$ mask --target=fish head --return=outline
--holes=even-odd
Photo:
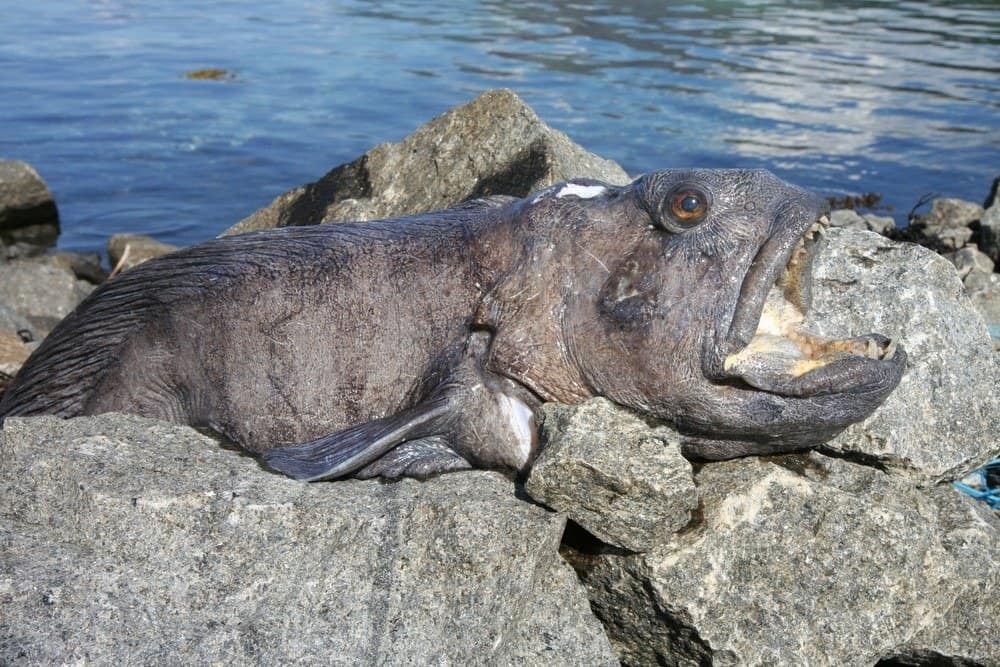
[[[674,170],[651,173],[622,188],[611,188],[590,200],[575,229],[581,257],[593,256],[585,277],[579,261],[560,312],[561,348],[591,391],[651,417],[671,422],[687,437],[684,453],[694,458],[713,459],[791,451],[816,446],[871,413],[899,383],[907,361],[903,348],[877,333],[840,340],[811,333],[802,325],[809,308],[809,265],[816,242],[828,224],[823,200],[762,170]]]

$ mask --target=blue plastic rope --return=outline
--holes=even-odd
[[[951,482],[955,488],[977,499],[985,501],[992,509],[1000,509],[1000,473],[1000,458],[992,460],[971,475],[977,478],[981,489],[959,482]],[[998,485],[991,485],[988,477],[993,477],[993,481],[998,481]]]

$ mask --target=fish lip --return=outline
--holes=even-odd
[[[740,286],[732,316],[727,326],[719,327],[713,347],[705,357],[704,371],[709,380],[743,386],[748,389],[789,397],[807,398],[826,394],[876,392],[890,390],[898,383],[906,362],[906,353],[900,346],[892,346],[893,352],[869,357],[851,351],[841,358],[830,357],[815,368],[794,377],[762,374],[758,377],[739,368],[735,373],[726,368],[727,358],[746,349],[757,332],[769,293],[789,265],[793,251],[802,239],[806,238],[806,248],[810,256],[816,247],[809,248],[810,231],[820,222],[822,232],[829,224],[825,217],[829,207],[817,199],[804,197],[786,202],[774,213],[773,232],[754,257]],[[848,345],[854,340],[859,347],[871,340],[884,352],[892,343],[877,333],[853,339],[828,339]],[[816,360],[825,359],[821,354]]]

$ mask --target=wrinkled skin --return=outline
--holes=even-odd
[[[711,460],[813,447],[871,412],[898,383],[905,366],[905,352],[877,334],[848,341],[821,339],[796,328],[808,298],[801,282],[808,255],[807,237],[823,212],[817,198],[762,171],[657,171],[621,188],[584,180],[561,184],[526,198],[474,202],[442,212],[380,222],[279,229],[220,239],[147,262],[96,290],[33,354],[0,402],[0,415],[51,414],[66,416],[124,411],[212,428],[264,457],[268,465],[299,478],[422,476],[472,466],[524,470],[537,452],[533,414],[542,400],[574,403],[599,394],[650,417],[670,421],[688,436],[686,455]]]

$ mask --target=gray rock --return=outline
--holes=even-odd
[[[30,246],[48,247],[54,244],[59,234],[59,221],[57,209],[51,193],[35,169],[22,161],[0,159],[0,247],[18,244],[26,244]]]
[[[29,260],[19,260],[0,265],[0,303],[31,322],[30,330],[35,339],[41,339],[63,318],[71,312],[82,299],[95,288],[92,284],[78,280],[72,272],[46,263]]]
[[[967,226],[980,219],[984,211],[983,207],[975,203],[953,198],[940,198],[933,201],[931,211],[923,220],[923,224],[928,227],[938,227],[943,228]]]
[[[542,435],[544,448],[526,483],[526,490],[535,499],[564,514],[604,542],[633,551],[646,551],[688,523],[698,502],[690,463],[680,455],[680,436],[667,428],[652,430],[637,416],[601,397],[576,406],[545,405]]]
[[[95,252],[91,253],[84,253],[64,251],[46,253],[32,259],[37,263],[43,263],[72,272],[78,280],[83,280],[92,284],[99,284],[108,278],[108,274],[103,268],[100,254]]]
[[[980,221],[979,230],[979,239],[978,243],[981,250],[992,259],[994,263],[1000,263],[1000,205],[994,205],[985,211]]]
[[[45,253],[47,246],[40,246],[25,242],[18,241],[13,243],[5,244],[0,239],[0,263],[13,260],[35,258]]]
[[[830,223],[832,227],[840,227],[863,230],[868,229],[865,220],[860,215],[853,210],[849,209],[838,209],[830,212],[829,217]]]
[[[932,619],[895,651],[892,657],[905,665],[1000,665],[1000,651],[997,640],[1000,635],[1000,602],[997,597],[1000,586],[1000,543],[996,538],[1000,526],[999,513],[990,513],[984,503],[972,506],[982,520],[972,522],[977,527],[971,532],[964,531],[969,513],[968,502],[965,497],[946,493],[937,493],[930,496],[937,506],[937,513],[947,549],[961,557],[955,562],[961,569],[961,580],[955,581],[961,592],[943,614]],[[978,539],[980,527],[986,527],[987,539]]]
[[[866,214],[862,216],[864,220],[868,230],[884,235],[890,235],[896,228],[895,220],[890,216],[880,216],[872,214]]]
[[[969,291],[968,295],[973,305],[982,316],[986,323],[991,333],[995,351],[1000,352],[1000,274],[992,273],[981,285],[977,285],[975,289]]]
[[[177,246],[161,242],[149,236],[130,234],[117,234],[110,237],[107,247],[110,265],[114,268],[121,266],[119,270],[129,269],[149,259],[178,250]]]
[[[994,264],[986,254],[980,251],[974,246],[969,245],[958,251],[945,255],[955,265],[973,305],[982,316],[993,336],[994,349],[1000,351],[1000,335],[996,332],[1000,327],[1000,275],[994,272]]]
[[[506,664],[547,666],[552,665],[602,665],[618,667],[619,663],[600,623],[590,609],[586,594],[573,569],[560,558],[558,563],[552,566],[548,575],[535,581],[527,611],[527,618],[516,627],[511,639]],[[459,614],[466,613],[459,603],[454,603],[454,611]],[[473,656],[473,663],[479,663],[484,659]]]
[[[0,664],[98,663],[103,664],[613,664],[613,655],[579,585],[557,553],[565,519],[514,497],[514,484],[494,472],[449,474],[425,483],[409,480],[391,484],[355,481],[308,485],[265,472],[255,461],[187,428],[123,415],[66,420],[51,417],[7,420],[0,449],[5,471],[0,482]]]
[[[974,501],[945,486],[922,491],[877,470],[813,454],[763,460],[754,458],[705,465],[695,477],[702,498],[701,521],[649,553],[632,555],[570,553],[590,593],[592,607],[603,621],[624,664],[731,665],[812,664],[823,665],[871,665],[884,658],[912,655],[918,650],[944,656],[973,655],[985,665],[1000,662],[1000,604],[994,596],[979,597],[1000,572],[1000,533]],[[973,598],[984,604],[972,627],[958,627],[970,616],[967,602]]]
[[[984,211],[982,207],[974,203],[952,198],[940,198],[933,201],[930,213],[913,221],[910,226],[914,235],[913,239],[936,250],[954,250],[964,247],[972,237],[973,230],[968,226],[981,219]]]
[[[994,264],[992,260],[974,246],[969,245],[961,249],[944,255],[955,266],[959,276],[967,288],[973,289],[983,284],[993,272]]]
[[[32,326],[28,319],[23,315],[1,302],[0,303],[0,329],[8,330],[16,332],[22,330],[26,330],[30,331]]]
[[[981,283],[976,283],[975,288],[969,291],[969,295],[973,303],[982,315],[988,325],[1000,325],[1000,274],[992,273]]]
[[[829,230],[812,263],[812,304],[806,322],[818,333],[842,338],[878,331],[900,342],[909,353],[908,367],[899,386],[867,421],[850,427],[827,445],[827,451],[881,464],[894,473],[911,475],[925,483],[955,478],[1000,453],[1000,392],[995,391],[1000,379],[1000,364],[981,316],[969,301],[953,265],[933,252],[912,244],[894,242],[873,233],[837,229]]]
[[[929,246],[936,249],[943,250],[961,248],[970,242],[973,235],[973,230],[967,227],[957,227],[955,228],[943,229],[938,232],[932,237],[933,241]]]
[[[445,208],[466,200],[496,194],[523,196],[534,190],[574,177],[588,177],[622,185],[630,179],[616,163],[593,155],[541,121],[531,108],[508,89],[489,90],[470,102],[437,117],[400,142],[381,144],[356,160],[333,169],[319,181],[282,194],[270,204],[224,232],[230,234],[266,228],[352,220],[369,220],[418,213]]]
[[[836,209],[829,214],[830,223],[833,227],[872,231],[880,234],[889,235],[895,228],[895,220],[891,217],[886,217],[869,214],[861,215],[850,209]]]

